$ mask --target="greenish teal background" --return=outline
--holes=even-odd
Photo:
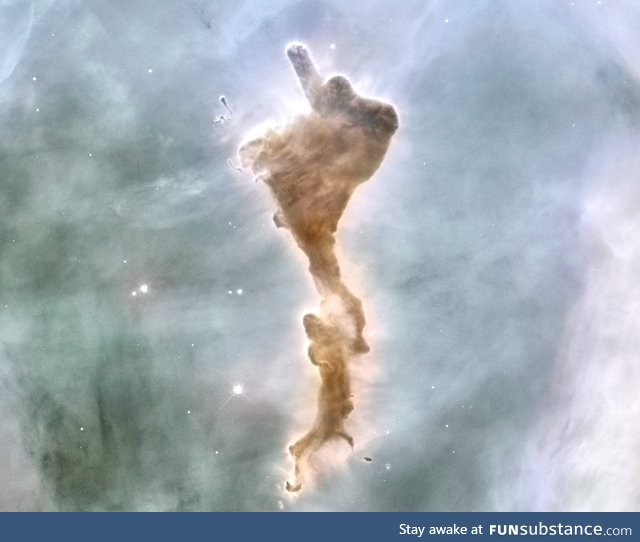
[[[3,0],[0,9],[0,510],[308,510],[395,511],[460,510],[635,510],[639,509],[638,363],[638,228],[639,8],[634,2],[558,1],[275,1],[271,2]],[[372,352],[363,362],[368,376],[353,419],[358,454],[373,456],[371,465],[350,458],[346,469],[324,473],[316,490],[291,501],[281,491],[287,474],[286,447],[311,414],[315,376],[304,355],[301,315],[318,302],[304,264],[286,234],[272,226],[273,207],[265,187],[227,166],[242,139],[259,123],[281,121],[305,107],[283,49],[292,39],[307,42],[322,73],[345,72],[360,92],[394,102],[402,124],[381,171],[355,194],[338,235],[348,283],[364,301]],[[220,126],[213,121],[226,112],[217,97],[226,94],[234,117]]]

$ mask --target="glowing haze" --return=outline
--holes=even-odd
[[[0,8],[0,348],[0,510],[261,510],[328,511],[514,510],[640,510],[640,364],[640,181],[640,3],[635,0],[313,0],[108,0],[2,0]],[[292,40],[307,43],[320,75],[342,70],[360,95],[386,97],[396,106],[400,127],[378,172],[353,194],[335,234],[343,281],[364,303],[369,354],[354,358],[354,410],[344,426],[355,438],[356,453],[373,456],[373,463],[349,460],[347,470],[323,468],[314,490],[287,500],[282,481],[294,483],[286,447],[314,426],[320,369],[307,361],[301,319],[309,312],[326,322],[305,256],[287,230],[273,228],[274,202],[268,188],[230,169],[226,162],[258,123],[296,127],[285,119],[309,113],[310,106],[282,49]],[[344,439],[332,439],[315,456],[352,456]],[[224,95],[233,115],[216,97]]]

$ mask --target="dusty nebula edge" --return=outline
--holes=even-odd
[[[295,480],[286,484],[286,490],[297,493],[310,476],[312,455],[334,438],[344,440],[353,448],[353,438],[345,428],[345,421],[354,408],[349,364],[356,357],[370,351],[362,333],[366,322],[361,302],[343,282],[335,250],[335,234],[341,217],[355,188],[371,177],[380,166],[398,126],[396,110],[389,104],[359,96],[344,76],[333,76],[325,82],[317,71],[305,46],[297,43],[287,47],[287,53],[313,111],[284,126],[272,129],[262,136],[242,145],[239,151],[242,166],[248,168],[269,187],[277,203],[277,211],[273,216],[276,226],[288,229],[309,262],[309,269],[321,299],[319,315],[309,313],[304,316],[303,323],[309,343],[308,358],[318,368],[321,380],[317,401],[317,412],[312,427],[288,449],[295,460]]]

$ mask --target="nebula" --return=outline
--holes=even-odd
[[[305,314],[303,324],[309,343],[308,358],[318,368],[321,380],[315,420],[311,429],[288,448],[295,461],[295,481],[286,483],[286,490],[299,492],[307,476],[313,454],[329,441],[336,439],[345,440],[353,449],[353,439],[345,428],[345,421],[354,408],[349,363],[356,357],[370,351],[362,333],[366,323],[361,301],[344,285],[335,251],[335,235],[342,215],[356,187],[371,177],[382,163],[393,135],[398,127],[398,117],[393,106],[380,101],[359,96],[345,76],[333,76],[325,82],[316,69],[306,46],[294,43],[286,50],[312,111],[283,126],[274,128],[262,136],[242,145],[239,151],[242,166],[248,168],[269,187],[278,206],[273,218],[277,227],[288,229],[299,247],[309,260],[309,269],[321,299],[319,315]]]

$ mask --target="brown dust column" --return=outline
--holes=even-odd
[[[239,151],[243,166],[251,168],[255,175],[269,186],[278,206],[274,219],[276,225],[289,230],[298,246],[308,258],[310,271],[321,299],[319,315],[307,314],[302,320],[309,342],[308,357],[319,370],[321,380],[315,421],[307,433],[288,448],[295,460],[295,482],[286,484],[287,491],[299,492],[308,469],[311,456],[331,439],[345,439],[353,448],[353,439],[345,429],[345,420],[353,409],[349,364],[354,357],[368,352],[369,348],[363,336],[365,320],[361,302],[343,283],[334,248],[337,226],[351,195],[357,186],[371,177],[381,164],[393,135],[398,127],[398,117],[392,105],[359,96],[345,77],[335,76],[324,82],[316,69],[306,48],[299,43],[288,47],[287,53],[312,109],[310,114],[299,117],[286,126],[271,130],[261,137],[243,145]]]

